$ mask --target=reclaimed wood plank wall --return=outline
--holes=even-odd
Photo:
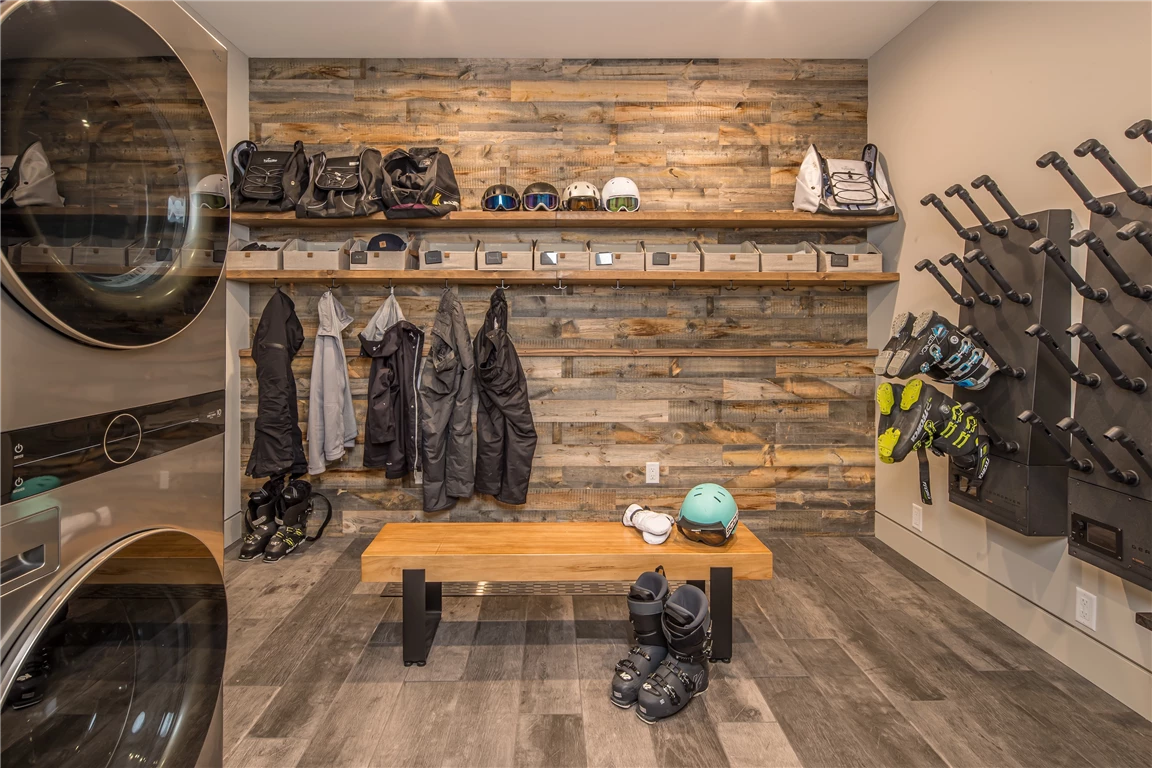
[[[557,355],[523,357],[539,440],[527,505],[509,508],[484,496],[462,501],[449,513],[423,514],[420,489],[413,478],[390,482],[377,470],[363,470],[361,445],[313,482],[334,502],[337,531],[371,535],[389,520],[614,520],[633,501],[674,512],[688,487],[717,480],[732,489],[744,516],[778,533],[845,535],[870,533],[874,527],[872,361],[835,354],[840,347],[866,347],[867,298],[864,289],[809,288],[623,288],[518,286],[508,290],[513,338],[520,349],[557,350]],[[637,179],[649,210],[789,208],[797,164],[812,141],[836,155],[855,155],[866,140],[866,64],[862,61],[251,60],[251,136],[263,146],[279,146],[300,138],[311,148],[333,151],[437,144],[451,155],[469,208],[488,184],[585,179],[600,184],[617,173]],[[723,230],[584,231],[494,231],[421,233],[436,240],[644,240],[649,243],[722,242],[860,241],[865,232],[762,232]],[[308,339],[294,365],[304,423],[318,300],[326,286],[288,284]],[[387,286],[356,284],[335,291],[355,320],[345,332],[345,347],[355,355],[357,333],[388,294]],[[423,327],[431,324],[441,287],[399,286],[395,292],[409,320]],[[257,394],[254,364],[241,359],[244,459],[251,446]],[[820,357],[717,357],[707,351],[751,347],[829,349]],[[458,286],[472,332],[482,321],[491,287]],[[636,358],[579,355],[579,349],[692,349],[696,354]],[[349,362],[358,421],[363,422],[368,361],[352,357]],[[251,289],[252,329],[273,288],[255,283]],[[661,485],[644,484],[644,464],[661,461]],[[375,234],[351,229],[323,233],[325,241]],[[297,235],[288,227],[260,232],[272,241]],[[245,492],[259,483],[246,477]]]

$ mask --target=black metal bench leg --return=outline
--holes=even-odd
[[[730,663],[732,655],[733,631],[733,588],[731,567],[712,567],[710,571],[711,590],[710,605],[712,628],[712,661]]]
[[[405,666],[415,665],[424,666],[440,620],[442,607],[442,585],[438,582],[426,583],[424,569],[404,569],[403,573],[402,592],[402,609],[403,658]]]
[[[698,588],[703,592],[707,593],[706,584],[706,580],[688,580],[687,583]]]

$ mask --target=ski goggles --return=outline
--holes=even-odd
[[[719,523],[698,524],[689,520],[679,519],[676,524],[679,531],[685,538],[711,546],[723,546],[729,538],[726,527]]]
[[[593,197],[571,197],[567,203],[567,209],[571,211],[596,211],[599,207],[599,201]]]
[[[202,192],[198,192],[193,194],[193,199],[196,207],[202,209],[210,209],[217,210],[229,208],[229,199],[225,196]]]
[[[524,209],[531,211],[539,210],[554,211],[559,208],[559,196],[548,193],[543,193],[539,194],[529,194],[524,196]]]
[[[606,210],[613,212],[635,212],[639,209],[640,202],[638,198],[629,196],[623,196],[621,197],[613,197],[606,200],[605,205]]]
[[[486,211],[511,211],[519,209],[519,203],[517,199],[510,195],[495,195],[485,198],[482,202],[482,208]]]

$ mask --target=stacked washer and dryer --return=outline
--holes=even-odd
[[[174,2],[100,2],[9,2],[0,11],[1,153],[18,157],[38,142],[49,165],[10,160],[10,174],[51,174],[61,200],[29,199],[18,187],[29,179],[11,178],[0,217],[3,251],[0,308],[0,418],[2,471],[0,612],[3,686],[0,716],[0,762],[7,768],[22,766],[220,765],[222,686],[228,620],[222,571],[225,341],[223,253],[229,221],[223,201],[195,193],[198,183],[225,173],[226,49]]]

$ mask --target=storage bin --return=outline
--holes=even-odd
[[[533,247],[531,243],[488,243],[481,241],[477,245],[476,258],[478,270],[533,270]]]
[[[593,243],[589,244],[590,258],[590,268],[594,270],[611,270],[644,271],[645,267],[644,252],[644,244],[639,240],[626,243]]]
[[[295,239],[285,244],[282,257],[283,269],[288,270],[332,270],[349,269],[349,250],[356,241],[352,239],[344,242],[322,241],[310,241]]]
[[[72,250],[72,265],[87,266],[112,267],[125,267],[127,263],[127,245],[117,241],[93,236],[85,239],[76,244]]]
[[[542,242],[536,241],[534,248],[534,269],[546,271],[567,270],[586,270],[590,268],[590,255],[587,243]]]
[[[372,248],[370,243],[357,239],[349,251],[350,270],[413,270],[418,268],[417,258],[413,252],[411,239],[406,239],[403,249],[391,250],[383,250]]]
[[[160,245],[154,240],[148,240],[140,239],[129,245],[126,250],[127,266],[131,268],[152,266],[158,262],[162,264],[166,263],[170,265],[179,258],[179,250],[167,245]]]
[[[73,246],[76,241],[67,242],[52,238],[10,246],[10,257],[13,262],[23,265],[70,265],[72,261]]]
[[[760,272],[760,252],[752,242],[745,241],[739,244],[707,244],[695,243],[703,255],[703,270],[707,272],[717,271],[728,272]]]
[[[823,245],[817,246],[818,256],[818,270],[822,272],[877,272],[882,271],[882,255],[870,242],[850,245]]]
[[[656,245],[652,246],[642,243],[644,250],[646,271],[677,271],[700,272],[702,265],[702,255],[698,246],[694,243],[689,243],[685,245]]]
[[[234,243],[227,252],[226,268],[230,269],[243,270],[277,270],[282,268],[282,258],[284,243],[266,242]],[[260,249],[244,250],[247,245],[263,246],[269,249]]]
[[[185,268],[211,269],[218,270],[226,261],[230,254],[218,243],[204,242],[198,242],[179,249],[180,267]]]
[[[419,270],[473,270],[477,269],[476,242],[433,242],[422,240],[419,251]]]
[[[805,241],[793,244],[755,244],[761,255],[760,259],[761,263],[760,270],[764,272],[813,272],[817,271],[818,260],[816,248],[810,243]]]

